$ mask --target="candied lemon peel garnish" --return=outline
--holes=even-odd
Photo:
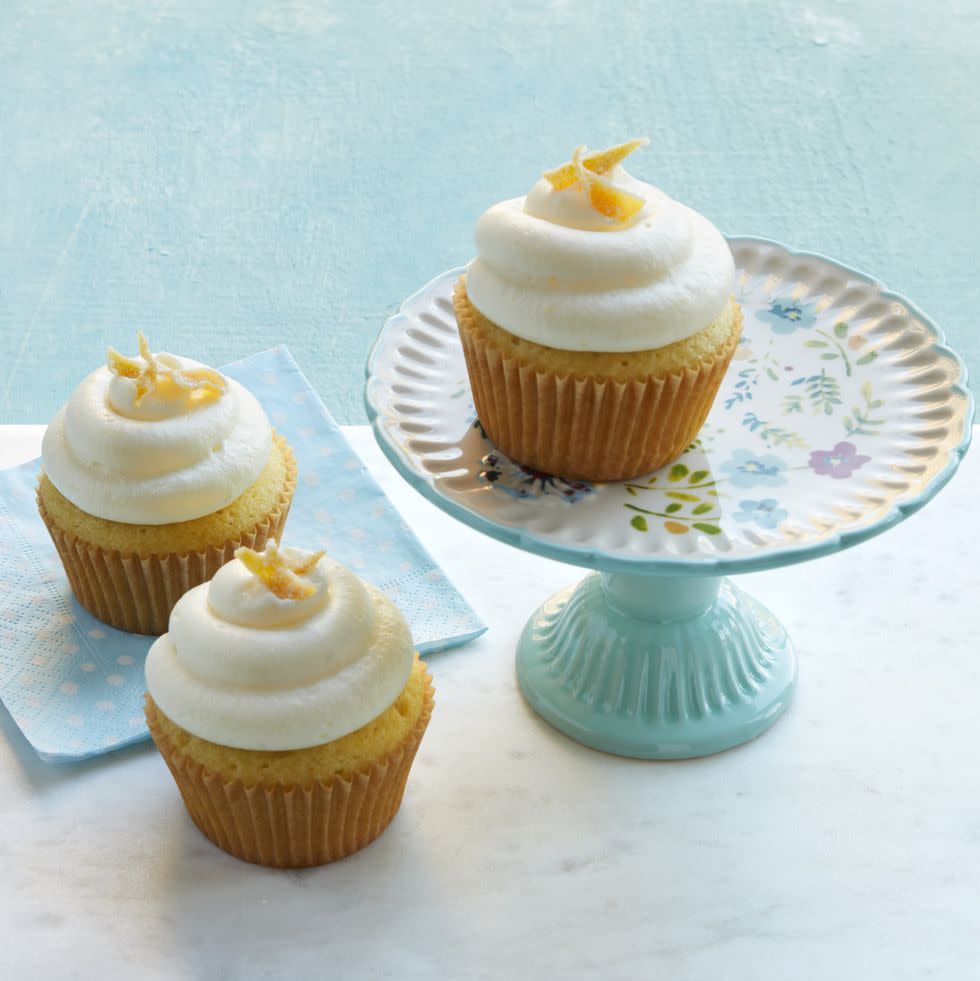
[[[604,175],[638,148],[649,144],[649,138],[638,138],[604,150],[585,154],[586,147],[578,147],[581,157],[581,165],[593,174]],[[543,176],[551,183],[557,191],[571,186],[580,180],[579,171],[575,163],[574,153],[572,161],[545,172]]]
[[[300,559],[288,559],[280,550],[276,542],[268,541],[263,553],[247,547],[239,547],[234,554],[274,595],[281,599],[292,600],[300,600],[312,596],[316,591],[316,586],[304,578],[314,569],[326,552],[320,551]]]
[[[588,193],[591,206],[599,213],[618,222],[624,222],[637,213],[644,205],[644,199],[612,184],[605,175],[638,148],[649,143],[649,139],[642,138],[632,140],[604,150],[587,153],[584,146],[577,147],[572,155],[571,161],[561,166],[545,172],[544,176],[556,191],[579,186]]]
[[[110,346],[107,352],[107,366],[112,373],[135,381],[135,394],[134,403],[138,406],[146,395],[165,384],[170,384],[186,391],[200,392],[204,399],[219,397],[227,390],[227,380],[218,372],[208,367],[184,368],[176,357],[165,353],[153,354],[143,333],[138,332],[139,358],[127,357]]]

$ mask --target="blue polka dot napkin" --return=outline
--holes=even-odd
[[[35,491],[39,460],[0,473],[0,699],[40,756],[47,760],[75,760],[98,755],[148,737],[143,715],[144,659],[153,638],[124,633],[99,622],[77,603],[70,591],[59,559],[35,507]],[[326,548],[332,556],[384,590],[407,614],[418,650],[427,653],[463,644],[486,630],[364,468],[288,351],[281,346],[225,367],[223,371],[249,388],[263,405],[274,427],[287,437],[298,461],[299,477],[284,539],[299,546]]]

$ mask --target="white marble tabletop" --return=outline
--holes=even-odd
[[[980,800],[978,796],[980,567],[976,554],[980,457],[969,454],[960,474],[921,514],[876,540],[834,557],[740,580],[787,624],[800,652],[797,698],[786,717],[756,742],[713,758],[677,763],[629,762],[586,749],[557,734],[525,705],[516,688],[512,652],[531,609],[581,572],[492,542],[448,518],[401,483],[363,427],[347,431],[365,463],[492,629],[476,643],[428,659],[438,692],[436,709],[396,820],[375,844],[341,864],[288,873],[251,867],[216,851],[191,824],[163,762],[148,744],[82,764],[43,764],[0,709],[0,978],[569,978],[761,981],[977,977],[980,968]],[[28,459],[38,451],[41,427],[2,427],[0,466]]]

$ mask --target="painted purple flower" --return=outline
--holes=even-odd
[[[830,450],[820,450],[811,452],[809,460],[809,466],[817,475],[827,475],[834,479],[845,479],[849,477],[871,459],[868,455],[858,455],[856,446],[852,443],[847,441],[840,441]]]
[[[779,523],[788,517],[788,512],[784,509],[779,507],[777,499],[767,498],[760,500],[743,500],[739,502],[739,510],[733,513],[734,519],[741,523],[752,522],[765,529],[776,529]]]

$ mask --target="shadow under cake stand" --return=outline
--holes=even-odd
[[[974,408],[963,364],[925,314],[874,280],[827,258],[759,239],[731,238],[737,269],[736,296],[744,310],[743,337],[706,423],[694,444],[673,465],[624,483],[592,484],[537,472],[511,461],[492,446],[476,417],[451,302],[452,288],[462,269],[449,270],[407,300],[384,326],[368,360],[365,401],[380,448],[409,483],[447,513],[491,537],[533,553],[595,570],[547,600],[530,618],[517,647],[517,673],[522,692],[535,711],[576,741],[619,755],[655,759],[694,757],[721,751],[758,736],[787,709],[798,674],[794,647],[779,619],[726,577],[800,562],[848,548],[890,528],[925,504],[951,478],[969,443]]]

